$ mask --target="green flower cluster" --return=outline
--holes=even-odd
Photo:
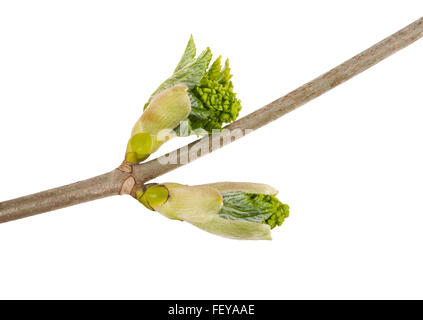
[[[221,56],[219,56],[212,65],[201,81],[200,86],[195,86],[190,92],[197,100],[197,102],[202,108],[206,110],[207,117],[199,117],[193,112],[189,117],[190,124],[192,130],[201,128],[210,133],[213,130],[221,130],[223,123],[229,123],[237,119],[238,116],[241,109],[241,102],[233,91],[233,84],[230,80],[232,76],[230,73],[229,62],[227,59],[223,70],[221,70]]]
[[[275,195],[254,193],[238,192],[234,192],[222,193],[223,199],[223,205],[219,213],[222,218],[234,220],[243,220],[268,224],[272,229],[277,226],[280,226],[289,215],[289,206],[279,201]]]
[[[289,217],[289,205],[281,203],[275,196],[266,195],[262,201],[268,202],[272,206],[273,210],[273,214],[264,222],[269,225],[272,229],[277,226],[281,226],[285,219]],[[262,196],[264,195],[259,195]]]

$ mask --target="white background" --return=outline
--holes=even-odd
[[[280,199],[291,206],[291,217],[273,233],[273,241],[235,241],[213,236],[184,223],[175,222],[147,210],[130,197],[114,197],[0,225],[0,298],[165,298],[174,299],[391,298],[423,298],[423,200],[423,125],[423,39],[308,104],[227,147],[156,180],[195,184],[226,180],[270,183],[280,190]],[[132,127],[149,95],[174,69],[192,32],[199,51],[210,45],[214,54],[230,58],[235,88],[243,104],[242,115],[246,115],[328,70],[417,19],[423,15],[423,1],[338,1],[232,1],[0,1],[0,199],[5,200],[84,179],[110,170],[119,165]],[[184,144],[192,138],[171,141],[159,154]]]

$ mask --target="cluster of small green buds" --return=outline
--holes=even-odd
[[[144,112],[135,125],[127,146],[125,160],[130,163],[137,163],[145,160],[165,142],[174,136],[195,134],[199,135],[211,133],[215,130],[221,130],[224,123],[229,123],[237,119],[241,108],[241,102],[236,97],[233,88],[228,59],[222,69],[220,55],[209,68],[212,56],[210,49],[206,49],[196,58],[196,47],[191,36],[184,53],[173,73],[152,95],[144,107]],[[179,130],[182,121],[187,121],[187,130]]]
[[[229,123],[237,119],[238,116],[241,109],[241,102],[233,91],[233,84],[230,80],[232,76],[230,73],[229,62],[227,59],[225,65],[221,71],[221,56],[219,56],[212,65],[201,81],[200,85],[195,87],[190,91],[202,107],[207,110],[207,117],[199,117],[195,115],[191,115],[190,120],[191,129],[195,130],[200,128],[205,130],[210,133],[214,130],[222,130],[222,123]]]
[[[284,221],[289,215],[289,206],[280,202],[276,197],[277,190],[268,185],[255,183],[233,182],[221,182],[194,186],[190,186],[173,183],[153,184],[145,185],[136,191],[136,199],[150,210],[156,211],[169,218],[188,222],[193,225],[210,233],[229,238],[245,240],[271,240],[270,230]]]

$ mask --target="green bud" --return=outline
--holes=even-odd
[[[141,132],[136,134],[131,137],[128,143],[126,154],[126,160],[133,163],[146,160],[151,153],[152,148],[153,144],[153,138],[149,133]]]
[[[223,124],[233,122],[238,116],[241,109],[241,102],[233,91],[232,75],[230,74],[229,61],[227,60],[222,68],[220,55],[209,67],[212,56],[209,47],[196,58],[196,48],[192,36],[191,36],[182,57],[172,75],[167,79],[155,90],[144,107],[144,112],[133,128],[131,138],[128,142],[125,159],[128,163],[137,163],[145,160],[165,142],[176,135],[194,134],[198,135],[211,134],[215,130],[221,130]],[[181,130],[180,123],[187,119],[187,130]]]
[[[195,187],[180,185],[173,183],[166,183],[160,185],[144,186],[144,191],[140,192],[141,197],[137,195],[137,199],[148,208],[156,211],[171,219],[185,220],[189,222],[204,222],[213,218],[220,209],[222,205],[222,195],[215,189],[210,187],[200,186]]]
[[[198,134],[198,132],[211,133],[215,130],[221,130],[223,124],[232,122],[237,118],[241,109],[241,102],[233,91],[232,75],[230,74],[229,61],[227,60],[222,68],[221,55],[210,65],[212,55],[209,48],[205,49],[197,58],[195,44],[191,36],[184,53],[172,75],[161,84],[151,97],[177,83],[182,83],[186,84],[188,88],[188,92],[191,102],[191,111],[188,117],[189,134]],[[180,131],[176,129],[177,134]]]
[[[163,185],[150,185],[152,186],[148,186],[140,192],[137,192],[137,199],[147,208],[151,210],[154,210],[154,208],[159,206],[163,204],[168,200],[169,196],[169,192],[168,188]]]
[[[270,186],[263,184],[235,182],[221,182],[196,186],[189,186],[172,183],[167,183],[159,185],[147,185],[137,191],[137,199],[148,208],[159,212],[169,218],[186,221],[208,232],[225,237],[235,239],[271,239],[270,230],[276,226],[280,226],[289,215],[289,207],[281,202],[276,198],[277,190]]]
[[[134,127],[129,141],[127,147],[125,160],[131,163],[137,163],[146,159],[154,152],[165,142],[171,138],[173,129],[179,125],[181,121],[185,121],[191,110],[191,103],[187,91],[187,86],[183,84],[177,84],[160,92],[153,98]]]

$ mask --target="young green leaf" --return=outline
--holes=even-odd
[[[174,71],[174,73],[178,72],[179,70],[183,68],[187,65],[193,61],[194,61],[196,53],[196,48],[193,39],[192,35],[191,35],[188,43],[185,50],[183,55],[180,60],[177,66]]]
[[[164,90],[176,84],[181,83],[187,85],[190,89],[195,87],[199,85],[205,73],[210,62],[212,56],[211,52],[209,48],[206,48],[198,57],[187,64],[182,68],[178,69],[173,75],[162,83],[154,92],[150,98],[149,103],[155,95]],[[148,106],[147,102],[144,109]]]

